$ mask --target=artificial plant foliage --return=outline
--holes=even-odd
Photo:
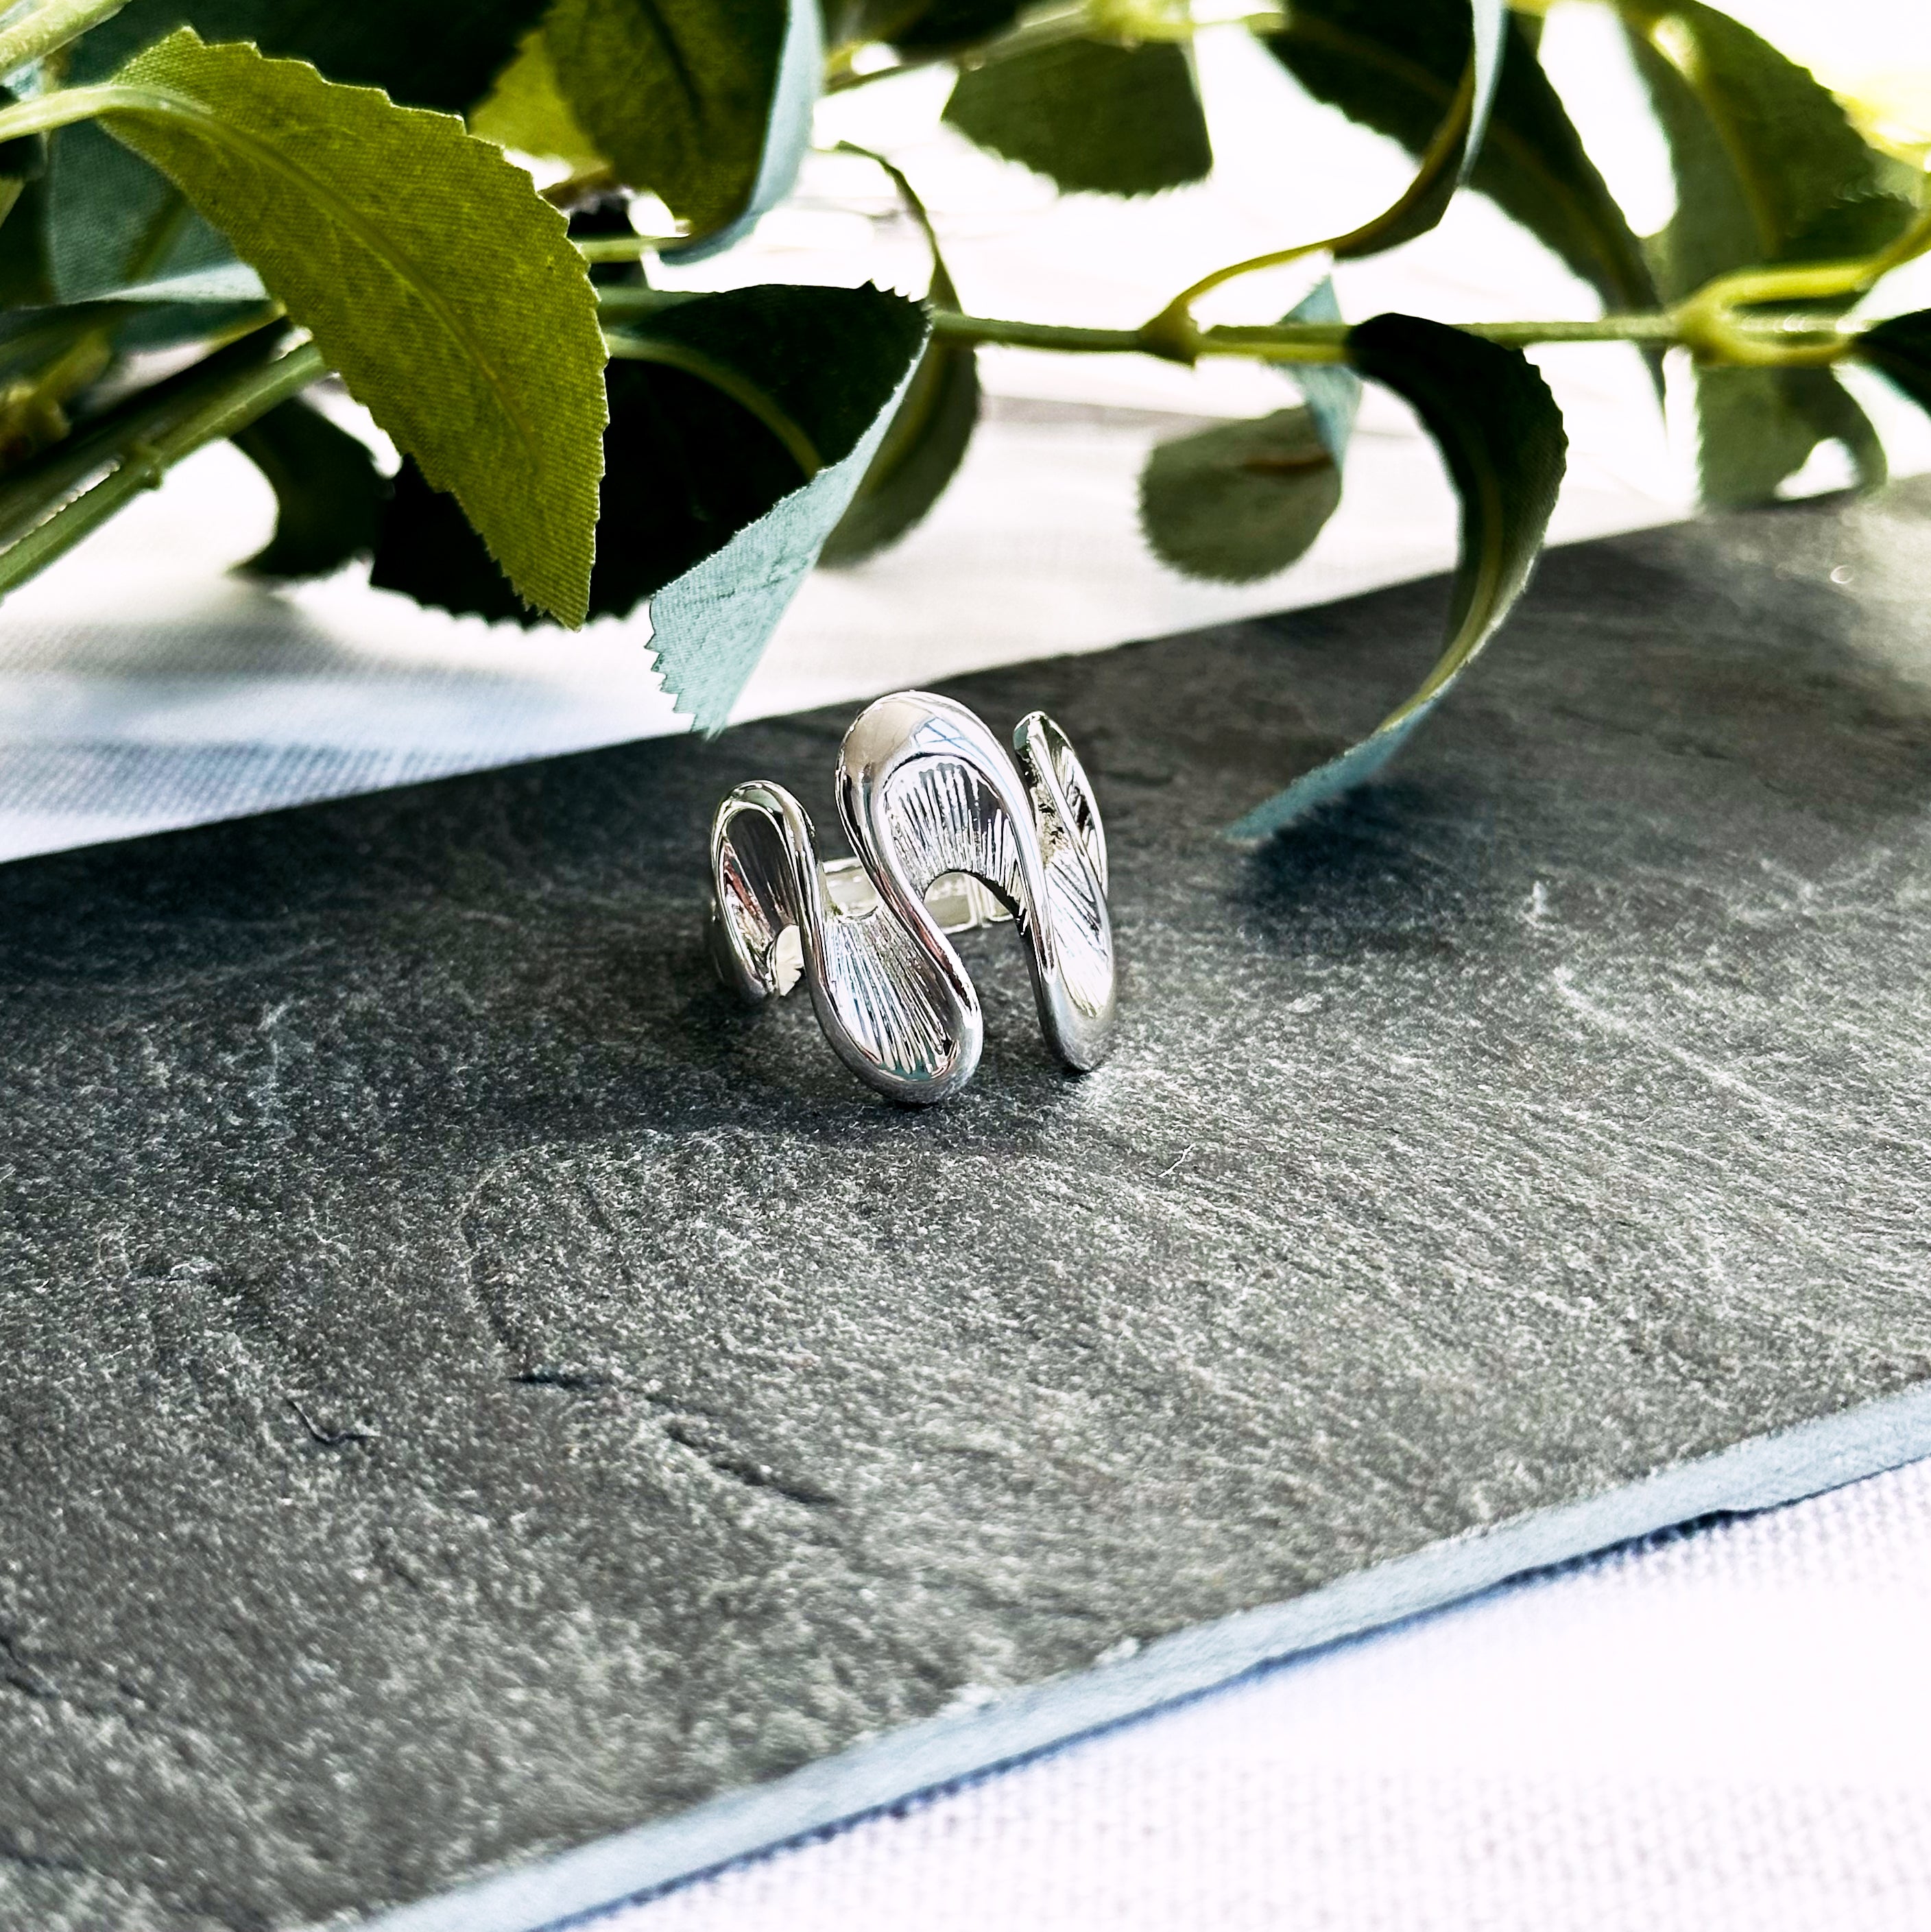
[[[949,70],[951,128],[1076,193],[1183,193],[1213,166],[1192,43],[1217,0],[23,0],[0,21],[0,593],[48,565],[208,440],[232,437],[274,488],[277,535],[247,567],[270,576],[322,572],[371,550],[374,582],[445,610],[524,622],[650,610],[652,650],[678,703],[706,728],[724,720],[796,584],[814,563],[858,564],[918,524],[961,467],[979,417],[980,348],[1261,361],[1300,388],[1302,404],[1159,443],[1141,479],[1143,524],[1156,555],[1183,572],[1252,582],[1292,565],[1336,504],[1363,378],[1405,398],[1438,443],[1462,504],[1463,554],[1444,653],[1421,689],[1365,742],[1249,816],[1246,832],[1285,823],[1376,770],[1473,661],[1525,583],[1561,470],[1561,424],[1524,351],[1548,341],[1623,344],[1693,366],[1705,496],[1727,504],[1776,494],[1822,442],[1842,445],[1867,486],[1885,474],[1881,441],[1839,372],[1858,360],[1931,408],[1931,333],[1922,315],[1867,322],[1857,304],[1931,241],[1924,154],[1873,148],[1840,104],[1774,46],[1702,0],[1612,0],[1672,154],[1679,206],[1665,232],[1639,242],[1541,66],[1540,0],[1260,0],[1215,30],[1251,33],[1306,92],[1401,143],[1415,159],[1405,191],[1339,236],[1295,235],[1195,279],[1138,326],[979,310],[948,276],[914,181],[879,160],[934,249],[924,304],[873,288],[663,288],[655,268],[727,254],[791,187],[821,94]],[[1351,262],[1425,236],[1465,185],[1486,195],[1562,260],[1600,300],[1601,316],[1463,323],[1342,320]],[[401,452],[392,481],[361,441],[297,398],[332,372]],[[1302,261],[1312,292],[1279,320],[1233,320],[1246,276]]]
[[[554,0],[542,32],[559,88],[583,129],[625,184],[651,190],[700,236],[727,226],[750,205],[759,181],[794,9],[790,0]]]
[[[327,82],[307,63],[265,58],[245,46],[209,46],[183,28],[120,69],[101,118],[110,132],[169,176],[229,238],[431,484],[451,493],[524,599],[573,624],[587,607],[604,406],[601,376],[604,350],[587,275],[559,215],[528,193],[526,177],[452,119],[395,106],[379,91]]]
[[[1309,408],[1280,410],[1256,421],[1229,422],[1161,443],[1153,451],[1141,478],[1141,521],[1150,545],[1162,559],[1186,574],[1231,583],[1252,582],[1279,574],[1300,557],[1312,544],[1339,502],[1341,484],[1338,465]]]
[[[857,448],[895,398],[925,342],[925,322],[916,304],[871,287],[851,290],[772,285],[700,298],[653,299],[614,334],[601,541],[588,603],[592,616],[627,615]],[[405,464],[382,526],[372,579],[376,585],[454,612],[496,618],[529,617],[457,507]]]
[[[373,551],[391,485],[376,466],[367,444],[337,426],[301,398],[291,398],[236,432],[232,440],[261,471],[276,494],[277,520],[270,542],[238,567],[250,574],[266,578],[301,578],[325,574]]]
[[[1488,117],[1467,181],[1532,232],[1614,307],[1649,307],[1655,296],[1643,251],[1536,58],[1519,19],[1508,16],[1500,40],[1500,66]],[[1451,112],[1471,57],[1471,12],[1462,0],[1298,0],[1281,29],[1265,36],[1267,47],[1309,92],[1423,156]],[[1387,246],[1387,233],[1377,230],[1372,242]]]
[[[1164,40],[1128,46],[1069,40],[961,73],[944,110],[946,120],[979,145],[1048,176],[1061,190],[1133,196],[1153,193],[1204,179],[1213,166],[1210,141],[1188,49]]]
[[[970,341],[937,338],[928,340],[845,510],[826,539],[820,559],[829,567],[856,563],[895,542],[925,516],[945,490],[963,460],[978,419],[981,398],[976,348]],[[957,314],[959,298],[927,212],[904,174],[878,155],[867,155],[886,172],[924,232],[933,258],[927,301],[935,311]]]
[[[1862,334],[1859,344],[1860,357],[1883,373],[1907,396],[1927,410],[1931,410],[1931,310],[1901,316],[1877,324]]]
[[[1288,826],[1378,772],[1445,695],[1492,636],[1525,586],[1543,539],[1566,466],[1567,442],[1560,412],[1543,379],[1522,354],[1435,322],[1392,314],[1360,325],[1349,333],[1351,363],[1366,378],[1388,387],[1413,408],[1439,450],[1461,506],[1461,555],[1451,589],[1445,646],[1426,680],[1366,739],[1303,777],[1229,828],[1230,838],[1257,840]]]
[[[1650,248],[1663,297],[1680,301],[1717,276],[1753,266],[1829,260],[1874,253],[1909,225],[1916,208],[1899,170],[1866,144],[1837,101],[1809,74],[1742,24],[1694,0],[1663,6],[1638,0],[1624,10],[1624,30],[1670,144],[1678,187],[1678,212]],[[1876,434],[1863,411],[1829,369],[1704,367],[1697,374],[1699,464],[1705,496],[1719,506],[1767,502],[1824,440],[1842,442],[1867,484],[1882,482],[1885,470]]]

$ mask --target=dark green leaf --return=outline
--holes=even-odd
[[[1048,176],[1062,189],[1130,196],[1153,193],[1204,179],[1212,167],[1212,152],[1188,48],[1158,41],[1131,47],[1075,40],[1044,46],[962,72],[945,109],[944,118],[982,147]]]
[[[1885,480],[1886,466],[1879,440],[1864,411],[1828,368],[1786,369],[1717,368],[1698,371],[1699,466],[1704,496],[1715,508],[1743,507],[1771,500],[1784,480],[1801,468],[1820,442],[1837,440],[1852,458],[1862,487],[1876,488]]]
[[[275,492],[277,508],[276,526],[269,544],[239,567],[248,574],[275,578],[325,574],[373,550],[389,487],[366,446],[298,398],[281,404],[234,435],[232,441],[263,473]]]
[[[773,285],[684,300],[661,308],[625,332],[635,339],[716,367],[767,400],[769,412],[796,427],[825,465],[809,482],[781,436],[712,380],[661,362],[617,359],[608,368],[611,416],[591,608],[593,614],[621,614],[705,568],[690,595],[762,609],[760,571],[769,565],[787,601],[850,499],[886,425],[881,418],[923,346],[925,322],[917,305],[870,287],[853,290]],[[466,526],[405,466],[385,523],[371,581],[442,608],[496,618],[520,616],[514,600]],[[665,666],[666,682],[706,728],[721,722],[757,656],[733,616],[713,654],[698,636],[677,644]]]
[[[1438,446],[1462,506],[1461,556],[1451,594],[1447,646],[1426,681],[1366,740],[1301,778],[1229,829],[1230,838],[1261,839],[1342,794],[1381,770],[1453,685],[1499,626],[1527,582],[1561,486],[1567,447],[1561,415],[1540,376],[1522,355],[1441,324],[1390,314],[1357,326],[1349,335],[1350,357],[1363,376],[1393,390],[1413,407]]]
[[[957,473],[977,424],[981,394],[974,345],[936,336],[929,340],[892,418],[850,504],[823,545],[820,562],[832,568],[855,563],[897,542],[929,512]],[[958,296],[925,209],[904,175],[880,157],[871,155],[889,175],[924,231],[933,257],[928,302],[935,309],[958,310]]]
[[[48,185],[46,176],[22,183],[0,225],[0,310],[50,304],[58,299],[48,250],[46,212]]]
[[[1491,113],[1468,181],[1541,239],[1615,310],[1653,307],[1655,294],[1642,248],[1583,146],[1513,16],[1507,22]],[[1309,92],[1422,156],[1453,109],[1473,45],[1468,0],[1297,0],[1288,27],[1264,42]],[[1371,245],[1383,248],[1421,230],[1406,223],[1399,230],[1375,234]]]
[[[848,507],[823,546],[821,561],[836,567],[855,563],[895,542],[925,517],[949,485],[962,461],[977,422],[981,395],[974,349],[970,344],[936,340],[928,344]]]
[[[1340,500],[1340,475],[1310,410],[1286,409],[1255,421],[1231,422],[1159,444],[1150,453],[1140,480],[1140,515],[1150,546],[1170,566],[1189,576],[1234,584],[1258,580],[1286,568],[1309,548]]]
[[[880,23],[875,35],[903,50],[922,51],[970,46],[1012,28],[1022,10],[1024,0],[926,0],[926,4],[906,6],[902,0],[874,0]],[[888,10],[896,10],[898,21],[886,17]]]
[[[139,51],[183,26],[193,28],[203,40],[250,42],[266,55],[309,61],[328,79],[346,84],[379,87],[402,104],[462,113],[481,99],[543,10],[546,0],[384,0],[379,6],[363,0],[131,0],[131,4],[74,44],[68,79],[74,85],[104,80]]]
[[[1931,411],[1931,310],[1923,310],[1886,320],[1865,330],[1859,339],[1858,352],[1861,358],[1880,370],[1906,394],[1928,411]]]
[[[558,86],[580,125],[628,186],[653,191],[702,238],[734,232],[788,191],[805,143],[822,55],[816,0],[556,0],[544,29]]]
[[[525,597],[572,623],[583,616],[592,554],[604,410],[602,340],[592,288],[560,215],[539,198],[524,173],[447,116],[396,107],[376,91],[328,83],[304,64],[265,59],[243,46],[208,47],[184,29],[136,58],[120,74],[134,97],[106,117],[111,131],[169,175],[231,238],[376,418],[437,488],[450,489]]]
[[[1760,266],[1852,258],[1876,251],[1900,232],[1914,212],[1909,200],[1889,191],[1894,169],[1858,135],[1835,100],[1806,71],[1734,20],[1693,0],[1659,6],[1631,0],[1623,11],[1636,60],[1669,142],[1678,190],[1678,214],[1650,249],[1665,299],[1675,302],[1720,274]],[[1883,464],[1876,435],[1864,412],[1828,370],[1702,368],[1696,374],[1699,464],[1704,495],[1714,504],[1733,506],[1768,501],[1825,440],[1843,442],[1867,483],[1882,478]]]

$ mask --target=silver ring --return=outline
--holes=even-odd
[[[754,782],[736,787],[719,806],[712,830],[712,950],[724,981],[754,1005],[787,994],[802,976],[829,1043],[857,1076],[895,1100],[924,1105],[943,1099],[972,1078],[983,1047],[983,1013],[971,980],[947,935],[1010,919],[1024,940],[1046,1042],[1068,1067],[1084,1072],[1098,1065],[1109,1048],[1115,1000],[1105,833],[1088,778],[1063,733],[1041,712],[1030,714],[1016,728],[1010,757],[978,716],[956,701],[914,690],[883,697],[862,712],[844,736],[836,773],[836,807],[855,857],[820,862],[811,820],[791,793],[775,782]]]

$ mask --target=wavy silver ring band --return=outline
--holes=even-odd
[[[736,787],[719,806],[712,832],[713,952],[723,980],[753,1004],[787,993],[802,976],[830,1044],[858,1077],[896,1100],[920,1105],[942,1100],[972,1078],[982,1051],[984,1020],[976,990],[948,934],[1011,919],[1026,944],[1042,1029],[1051,1048],[1070,1069],[1089,1071],[1105,1056],[1114,1024],[1114,976],[1105,833],[1088,778],[1064,734],[1040,712],[1021,721],[1009,756],[979,718],[955,701],[917,691],[881,698],[859,715],[843,740],[836,775],[837,810],[856,856],[821,862],[811,820],[791,793],[777,784],[757,781]]]

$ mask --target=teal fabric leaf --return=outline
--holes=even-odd
[[[661,590],[651,602],[652,643],[664,688],[702,732],[721,731],[790,602],[813,567],[826,539],[845,512],[898,406],[909,372],[853,448],[732,538],[727,544]]]
[[[1337,469],[1342,465],[1358,412],[1362,389],[1361,379],[1355,370],[1343,363],[1280,365],[1300,391],[1324,444]],[[1339,322],[1343,319],[1332,278],[1325,276],[1282,320],[1290,322]]]
[[[1567,447],[1560,412],[1540,375],[1522,355],[1440,323],[1388,314],[1356,327],[1349,337],[1350,358],[1363,375],[1392,389],[1411,404],[1438,446],[1462,506],[1461,557],[1453,584],[1447,645],[1426,680],[1366,739],[1303,777],[1230,827],[1226,836],[1241,843],[1262,839],[1347,793],[1383,769],[1452,686],[1498,628],[1528,581],[1560,488]]]

